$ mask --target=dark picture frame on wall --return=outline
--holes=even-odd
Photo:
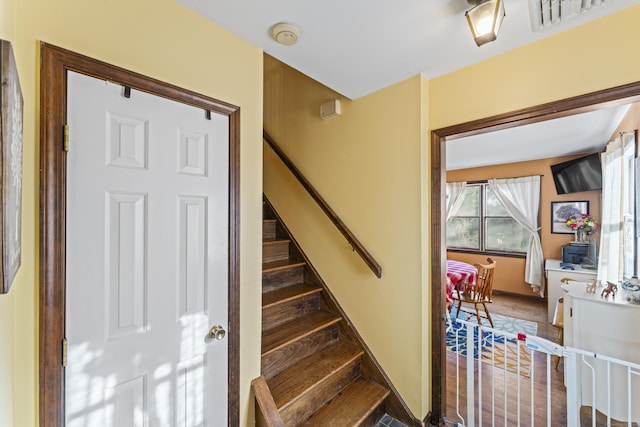
[[[1,229],[0,262],[0,294],[8,292],[13,282],[21,263],[21,204],[22,182],[23,118],[23,99],[14,55],[11,43],[5,40],[0,40],[0,104],[1,108],[0,117],[0,188],[1,200],[0,207]]]
[[[551,233],[560,234],[574,234],[573,229],[566,225],[566,220],[571,216],[577,214],[589,214],[589,201],[558,201],[554,202],[551,202]]]

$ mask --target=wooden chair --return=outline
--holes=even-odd
[[[457,287],[453,297],[454,301],[458,301],[458,306],[456,314],[457,319],[463,303],[473,304],[479,325],[482,325],[480,312],[477,306],[482,305],[487,318],[493,328],[494,324],[486,304],[492,302],[492,291],[495,267],[497,262],[492,259],[487,257],[488,264],[481,264],[477,263],[473,265],[478,269],[478,274],[475,285],[460,284],[461,286]]]

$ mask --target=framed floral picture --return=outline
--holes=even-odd
[[[0,139],[0,193],[1,197],[0,210],[1,225],[0,268],[0,294],[8,292],[21,263],[21,208],[23,128],[23,99],[15,60],[11,43],[5,40],[0,40]]]
[[[563,201],[561,202],[551,202],[551,233],[562,234],[574,234],[573,229],[566,224],[568,218],[577,214],[589,214],[589,201]]]

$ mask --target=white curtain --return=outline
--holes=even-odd
[[[447,220],[456,214],[460,207],[462,203],[463,199],[462,195],[466,186],[466,182],[456,182],[446,183],[446,218]]]
[[[540,176],[525,177],[508,179],[489,179],[489,186],[508,213],[520,224],[530,232],[530,237],[527,251],[525,277],[525,282],[531,285],[533,291],[544,297],[545,287],[543,277],[543,267],[544,261],[540,238],[538,231],[539,227],[538,221],[540,201]]]
[[[597,275],[597,279],[603,284],[607,281],[616,283],[623,278],[623,249],[624,237],[623,233],[624,215],[624,191],[630,184],[633,189],[633,176],[628,176],[626,165],[630,158],[633,159],[633,151],[635,147],[635,132],[628,132],[620,135],[614,140],[609,142],[601,158],[602,168],[602,207],[599,254]]]

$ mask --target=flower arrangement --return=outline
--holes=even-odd
[[[582,232],[587,234],[591,234],[595,232],[599,229],[599,224],[588,214],[579,214],[571,215],[566,221],[566,225],[572,229],[577,232]]]

